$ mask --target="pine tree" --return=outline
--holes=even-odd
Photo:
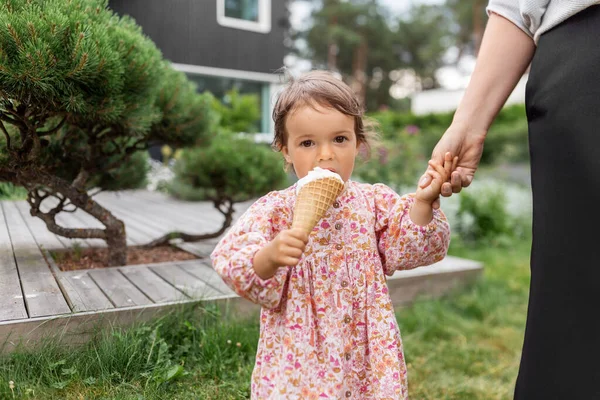
[[[105,240],[109,248],[108,265],[124,265],[126,261],[125,225],[109,211],[93,200],[88,189],[95,183],[102,182],[106,174],[127,162],[135,152],[143,150],[156,141],[178,147],[207,142],[210,99],[197,93],[195,86],[180,72],[174,70],[131,18],[118,16],[108,9],[106,0],[3,0],[0,9],[0,180],[26,187],[32,215],[42,218],[51,232],[70,238],[97,238]],[[79,208],[100,221],[105,229],[71,229],[60,226],[56,221],[56,215],[63,210],[74,207]],[[44,201],[51,203],[50,210],[41,207]]]

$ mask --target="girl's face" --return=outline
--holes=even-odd
[[[316,104],[301,106],[289,114],[286,120],[287,144],[282,147],[282,152],[287,162],[292,164],[298,178],[304,178],[315,166],[324,169],[328,169],[340,175],[345,183],[351,176],[359,146],[354,130],[354,117],[344,114],[335,109]]]

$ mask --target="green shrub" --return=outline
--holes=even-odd
[[[106,171],[92,180],[91,185],[96,187],[100,187],[105,190],[120,190],[144,188],[147,183],[147,175],[150,169],[149,158],[148,153],[144,151],[139,151],[131,155],[129,159],[118,167],[112,170]]]
[[[241,95],[237,90],[232,90],[227,93],[223,102],[213,97],[211,108],[220,116],[219,121],[219,126],[229,132],[237,133],[241,132],[248,133],[252,133],[257,132],[258,124],[260,120],[260,107],[258,95],[248,94]]]
[[[0,200],[24,200],[27,196],[27,191],[22,187],[14,185],[8,182],[0,182]]]
[[[516,162],[524,162],[529,160],[528,131],[528,126],[526,118],[510,120],[494,123],[488,133],[485,143],[481,161],[482,164],[493,164],[499,161]]]
[[[286,184],[287,176],[282,167],[280,156],[267,146],[255,143],[245,138],[223,133],[216,137],[208,148],[185,149],[175,164],[175,176],[174,181],[169,187],[170,192],[175,196],[183,197],[187,192],[196,194],[204,192],[207,200],[227,198],[235,202],[248,200],[264,194],[269,191],[282,188]]]
[[[476,194],[472,194],[466,191],[460,195],[460,206],[457,214],[460,219],[455,229],[460,232],[462,238],[466,240],[472,241],[491,238],[501,235],[508,235],[510,231],[509,215],[505,207],[506,198],[500,189],[498,189]],[[464,217],[469,216],[472,218],[470,222]]]
[[[461,192],[459,199],[459,205],[456,214],[456,219],[452,225],[453,232],[466,244],[503,246],[513,243],[515,239],[529,237],[531,229],[531,218],[530,211],[524,210],[509,212],[509,200],[504,187],[500,186],[487,186],[474,191],[468,190]]]
[[[175,178],[173,180],[159,184],[157,188],[158,190],[169,194],[177,198],[188,201],[206,201],[211,199],[211,197],[214,193],[209,189],[201,188],[197,188],[182,180]]]
[[[427,162],[420,146],[419,132],[411,130],[409,125],[409,128],[397,133],[398,142],[393,142],[390,140],[383,140],[379,145],[372,149],[371,159],[363,163],[359,163],[355,169],[354,174],[361,180],[370,183],[374,183],[381,182],[397,189],[401,186],[407,185],[411,186],[416,184],[419,175],[423,173],[427,167]]]
[[[501,161],[514,161],[519,162],[528,161],[527,123],[524,105],[512,105],[503,108],[496,118],[488,133],[481,162],[483,165]],[[371,118],[375,119],[380,125],[383,140],[388,140],[392,143],[402,143],[403,139],[401,136],[407,127],[418,127],[420,150],[425,157],[429,158],[434,147],[445,131],[451,124],[454,113],[435,113],[423,115],[416,115],[408,113],[397,113],[389,111],[368,114]]]

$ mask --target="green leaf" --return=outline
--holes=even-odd
[[[64,359],[62,359],[58,361],[49,365],[49,369],[52,370],[56,369],[58,367],[66,364],[66,360]]]
[[[97,382],[96,378],[92,377],[89,377],[83,380],[83,382],[84,384],[89,385],[93,385]]]
[[[177,378],[183,374],[184,372],[184,368],[183,366],[178,364],[171,367],[167,372],[165,378],[165,382],[171,381]]]
[[[76,374],[77,373],[77,369],[76,367],[73,367],[69,368],[63,368],[61,372],[62,375],[67,375],[71,376]]]
[[[71,382],[69,381],[63,381],[59,382],[56,382],[51,384],[52,387],[58,389],[63,389]]]

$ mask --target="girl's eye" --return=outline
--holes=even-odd
[[[342,143],[349,139],[348,138],[344,136],[338,136],[333,140],[337,143]]]
[[[307,140],[303,141],[299,144],[303,147],[310,147],[312,145],[312,141],[310,140]]]

